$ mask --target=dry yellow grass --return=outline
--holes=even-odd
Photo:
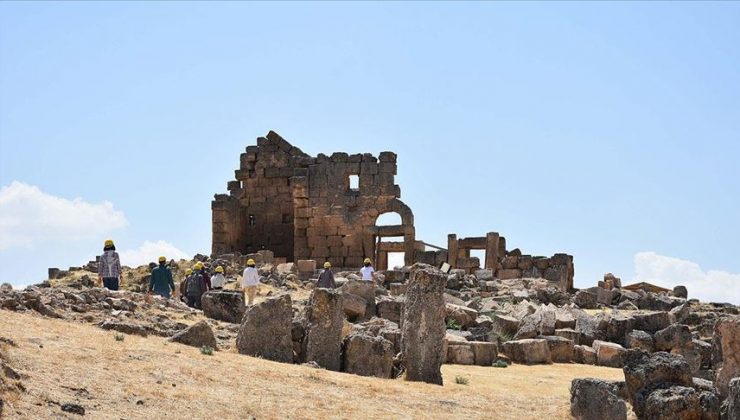
[[[128,336],[121,342],[115,340],[112,333],[92,326],[42,318],[34,315],[0,311],[0,336],[12,338],[18,347],[4,347],[10,363],[27,376],[22,380],[27,390],[17,398],[6,398],[5,416],[12,418],[80,418],[61,412],[59,404],[78,403],[87,409],[86,418],[102,419],[183,418],[200,419],[263,418],[494,418],[502,419],[549,418],[568,418],[569,388],[571,380],[578,377],[595,377],[613,380],[624,379],[621,370],[580,365],[518,366],[502,368],[443,365],[445,386],[370,378],[272,362],[228,352],[218,352],[211,356],[201,355],[198,349],[168,342],[161,338]],[[469,377],[469,385],[457,385],[454,380],[457,375]]]

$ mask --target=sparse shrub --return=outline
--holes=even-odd
[[[508,363],[505,360],[501,359],[497,359],[492,365],[492,367],[501,368],[506,368],[508,367]]]
[[[462,326],[455,320],[451,318],[447,320],[447,329],[457,330],[461,330],[462,328]]]
[[[118,332],[117,331],[114,335],[115,340],[120,342],[124,341],[125,337],[126,336],[122,333]]]
[[[500,333],[498,334],[499,340],[502,344],[503,343],[510,341],[514,338],[514,335],[509,333]]]
[[[208,355],[213,355],[214,350],[213,347],[212,347],[205,345],[200,348],[200,350],[201,354]]]
[[[463,377],[465,376],[459,376],[459,375],[455,377],[455,383],[457,384],[464,385],[468,385],[469,383],[469,378]]]

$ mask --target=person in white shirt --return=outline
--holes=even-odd
[[[242,286],[248,302],[248,305],[252,305],[257,289],[259,285],[259,274],[255,266],[255,262],[252,258],[247,261],[247,266],[243,272],[242,281]]]
[[[222,290],[226,282],[226,279],[224,275],[224,270],[222,266],[218,266],[215,270],[215,275],[211,279],[211,284],[213,289],[218,290]]]
[[[364,261],[364,265],[360,270],[360,272],[362,276],[362,280],[365,281],[374,281],[375,275],[375,271],[373,267],[372,266],[372,262],[369,258],[365,258]]]

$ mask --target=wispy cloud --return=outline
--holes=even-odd
[[[90,203],[80,198],[70,199],[55,196],[44,192],[36,186],[15,181],[0,190],[0,250],[20,247],[31,248],[43,241],[63,240],[70,241],[94,238],[113,230],[127,226],[128,222],[123,212],[115,209],[108,201],[97,204]]]
[[[668,288],[672,288],[677,285],[683,285],[687,287],[690,298],[697,298],[702,301],[723,302],[729,302],[735,304],[740,304],[740,275],[719,270],[703,270],[698,263],[687,260],[661,255],[654,252],[639,252],[634,255],[635,281],[644,281]]]
[[[154,242],[150,241],[146,241],[138,248],[120,251],[121,264],[134,267],[146,264],[150,262],[156,262],[159,256],[165,256],[168,260],[173,259],[190,259],[189,255],[172,244],[162,240]]]

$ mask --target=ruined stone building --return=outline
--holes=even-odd
[[[426,250],[427,244],[416,240],[413,214],[410,208],[400,200],[400,187],[394,183],[397,170],[396,154],[382,151],[377,158],[371,154],[350,154],[339,152],[328,155],[309,156],[271,130],[266,136],[258,138],[256,146],[248,146],[241,155],[239,168],[235,172],[235,179],[227,183],[228,194],[216,194],[212,203],[212,254],[217,255],[233,253],[248,254],[267,249],[274,252],[275,257],[286,261],[315,260],[320,264],[328,260],[336,267],[358,268],[366,256],[375,260],[377,269],[387,269],[388,253],[403,252],[405,265],[424,262],[439,266],[447,261],[453,268],[462,268],[470,272],[482,267],[499,277],[510,278],[535,275],[546,278],[563,289],[573,288],[573,265],[571,256],[559,253],[550,258],[522,255],[518,250],[507,252],[505,238],[494,232],[488,233],[485,237],[457,239],[456,235],[448,236],[448,249]],[[402,221],[398,225],[378,226],[378,217],[386,213],[397,213]],[[470,254],[471,250],[485,250],[484,264]]]

